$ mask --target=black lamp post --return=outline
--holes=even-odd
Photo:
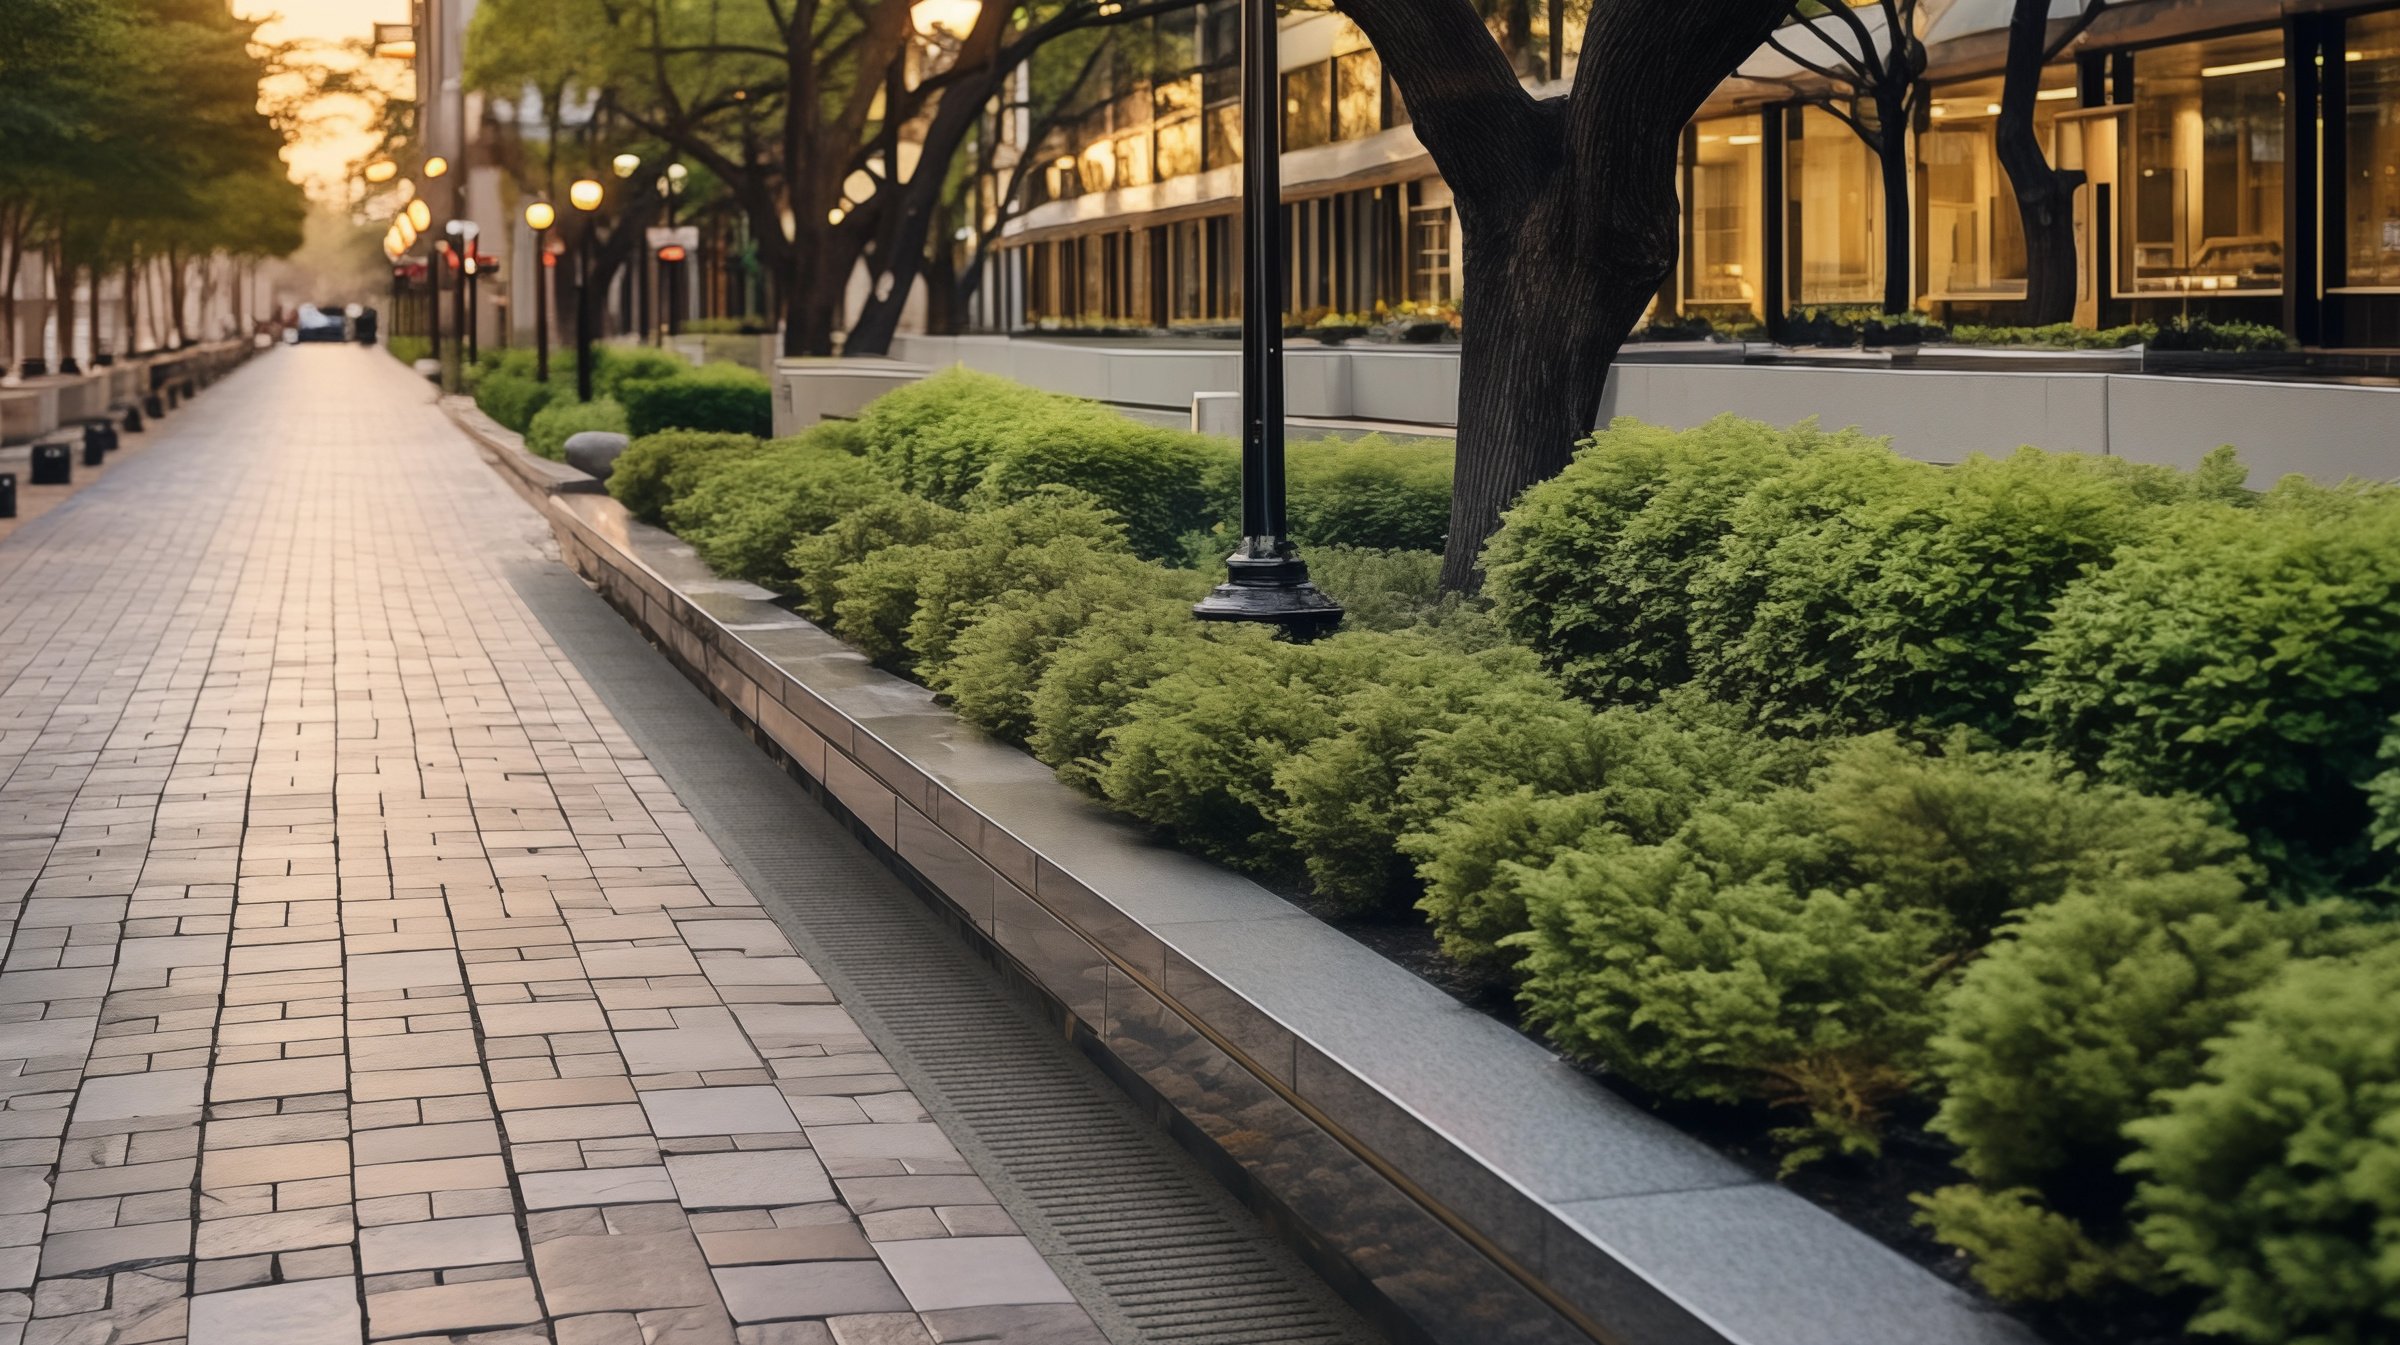
[[[526,205],[524,220],[534,233],[538,263],[534,277],[536,294],[536,348],[537,382],[549,382],[549,288],[552,282],[553,259],[548,247],[547,232],[555,221],[555,208],[546,201],[536,201]]]
[[[1229,579],[1193,608],[1202,620],[1267,622],[1281,626],[1289,637],[1306,641],[1333,630],[1344,610],[1309,580],[1307,569],[1287,535],[1282,337],[1284,241],[1279,173],[1281,96],[1277,51],[1279,17],[1275,0],[1242,0],[1243,238],[1243,422],[1240,544],[1227,560]]]
[[[593,338],[592,283],[594,266],[593,243],[596,226],[594,213],[603,201],[603,187],[596,179],[585,178],[575,181],[569,188],[569,201],[583,216],[578,245],[579,267],[577,290],[576,335],[578,400],[587,402],[593,399],[592,342]]]

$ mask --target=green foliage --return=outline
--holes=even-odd
[[[523,436],[526,449],[541,457],[564,461],[564,442],[574,434],[586,431],[626,432],[628,427],[623,408],[613,400],[602,397],[588,403],[560,400],[546,405],[534,416]]]
[[[670,504],[691,492],[706,475],[720,468],[727,458],[756,454],[766,445],[750,435],[670,430],[633,439],[614,463],[607,484],[610,494],[646,523],[661,523]]]
[[[1798,1162],[1828,1151],[1873,1152],[1883,1107],[1922,1070],[1946,966],[1982,945],[2006,914],[2055,902],[2074,885],[2204,869],[2236,861],[2241,845],[2198,805],[2084,783],[2040,755],[1971,752],[1955,741],[1937,757],[1881,735],[1846,743],[1805,786],[1702,808],[1666,843],[1566,850],[1523,883],[1530,929],[1508,941],[1522,950],[1526,1015],[1568,1048],[1667,1095],[1719,1100],[1758,1098],[1805,1107],[1809,1123],[1791,1132]]]
[[[835,524],[893,491],[864,459],[850,453],[839,437],[810,432],[747,451],[722,451],[706,454],[689,490],[664,504],[664,519],[715,571],[783,590],[794,583],[787,562],[799,539]]]
[[[1150,603],[1096,614],[1082,630],[1056,647],[1034,687],[1030,704],[1033,727],[1026,740],[1030,751],[1069,784],[1097,792],[1109,731],[1129,721],[1140,695],[1153,681],[1188,663],[1211,638],[1246,639],[1194,620],[1187,603]]]
[[[692,374],[692,366],[680,356],[665,350],[644,346],[602,345],[594,348],[594,397],[620,399],[627,383],[668,379]],[[571,357],[568,362],[570,377],[574,370],[574,361]],[[554,363],[553,376],[557,377],[558,371]]]
[[[1097,404],[1056,397],[1009,420],[995,415],[984,423],[994,448],[971,499],[981,503],[1017,500],[1049,487],[1068,487],[1087,494],[1122,519],[1128,541],[1136,554],[1155,560],[1179,553],[1183,535],[1224,516],[1232,506],[1230,459],[1221,443],[1196,435],[1149,427]]]
[[[1364,547],[1328,546],[1312,548],[1305,554],[1313,583],[1344,606],[1344,629],[1386,631],[1441,624],[1468,611],[1467,605],[1441,589],[1439,580],[1442,557],[1438,551],[1388,550]]]
[[[2293,349],[2295,344],[2281,328],[2267,324],[2189,316],[2175,316],[2159,322],[2149,340],[2150,347],[2157,350],[2184,351],[2281,352]]]
[[[388,354],[405,366],[413,368],[415,362],[430,357],[430,344],[428,338],[408,335],[392,334],[384,337],[383,344]]]
[[[1923,1202],[1934,1235],[1970,1253],[1984,1287],[2003,1297],[2042,1299],[2088,1295],[2104,1286],[2103,1269],[2126,1273],[2141,1269],[2116,1215],[2129,1193],[2115,1174],[2130,1148],[2122,1133],[2127,1123],[2154,1112],[2158,1093],[2194,1081],[2205,1046],[2239,1018],[2249,995],[2288,963],[2299,918],[2250,900],[2239,869],[2206,868],[2076,888],[2054,903],[2022,912],[2002,938],[1968,967],[1948,1001],[1943,1031],[1933,1040],[1931,1069],[1943,1099],[1932,1129],[1960,1145],[1960,1165],[1978,1182]],[[2061,1259],[2074,1247],[2109,1249],[2099,1256]]]
[[[2052,603],[2068,585],[2159,524],[2164,505],[2187,497],[2192,485],[2181,473],[2115,458],[2024,449],[1998,461],[1978,455],[1948,470],[1910,462],[1876,446],[1819,455],[1788,475],[1760,486],[1733,513],[1721,556],[1692,582],[1698,681],[1716,696],[1753,707],[1768,723],[1803,732],[1862,731],[1895,723],[1962,724],[1999,734],[2013,726],[2020,680],[2014,670]]]
[[[991,601],[1014,589],[1046,586],[1080,569],[1090,553],[1128,553],[1121,524],[1088,495],[1055,486],[1001,507],[966,512],[956,525],[921,543],[881,548],[847,567],[832,611],[834,632],[875,659],[931,678],[948,662],[953,643]]]
[[[1288,516],[1291,533],[1303,546],[1347,546],[1439,552],[1448,533],[1454,444],[1445,440],[1394,441],[1376,433],[1349,440],[1336,437],[1291,442],[1287,447]]]
[[[1021,742],[1034,730],[1034,692],[1061,646],[1109,615],[1126,610],[1160,608],[1191,625],[1190,604],[1206,592],[1206,580],[1189,572],[1168,570],[1118,552],[1084,550],[1060,570],[1039,577],[1040,583],[1011,588],[994,597],[955,641],[950,660],[927,678],[929,686],[948,695],[960,717],[1004,738]]]
[[[559,390],[559,384],[536,381],[531,375],[504,366],[485,375],[476,382],[474,395],[477,406],[503,427],[522,434],[528,431],[535,416],[553,401]]]
[[[882,550],[928,542],[960,525],[962,514],[913,495],[896,491],[868,501],[820,531],[796,540],[785,561],[804,613],[820,623],[830,624],[852,568]],[[822,425],[809,432],[815,434],[828,429]]]
[[[1005,378],[955,367],[884,394],[861,411],[856,423],[876,465],[905,490],[956,506],[982,481],[984,472],[1000,449],[994,432],[1023,418],[1038,416],[1060,399]]]
[[[1860,457],[1884,452],[1852,432],[1825,436],[1807,422],[1788,431],[1726,415],[1682,433],[1621,420],[1588,440],[1565,472],[1524,492],[1485,552],[1487,588],[1502,628],[1532,649],[1578,693],[1604,702],[1646,700],[1689,679],[1693,660],[1688,589],[1693,576],[1712,560],[1735,508],[1753,488],[1832,448]]]
[[[2066,591],[2036,641],[2024,709],[2051,743],[2113,777],[2147,789],[2190,791],[2224,801],[2283,882],[2317,890],[2388,882],[2393,856],[2373,850],[2371,784],[2379,769],[2377,757],[2400,703],[2400,493],[2384,489],[2330,490],[2285,485],[2253,508],[2197,507],[2180,510],[2155,537],[2121,550],[2112,566]]]
[[[2400,1012],[2400,946],[2349,958],[2296,962],[2256,998],[2253,1014],[2212,1046],[2198,1082],[2165,1095],[2163,1113],[2127,1127],[2139,1148],[2128,1167],[2140,1177],[2138,1234],[2172,1276],[2206,1296],[2191,1330],[2266,1345],[2372,1345],[2400,1334]]]
[[[616,383],[616,396],[624,405],[634,435],[649,435],[672,429],[710,431],[764,436],[772,432],[772,392],[764,376],[733,364],[713,364],[694,370],[687,367],[665,377],[634,377],[621,373]]]
[[[2107,350],[2144,344],[2156,337],[2156,327],[2142,323],[2103,329],[2086,328],[2070,322],[2037,326],[1981,325],[1967,324],[1951,328],[1951,341],[1962,345],[2016,347],[2061,350]]]

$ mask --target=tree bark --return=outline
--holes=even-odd
[[[2075,306],[2078,270],[2072,209],[2074,193],[2084,180],[2083,173],[2053,170],[2044,154],[2034,128],[2034,114],[2042,69],[2049,54],[2049,0],[2014,0],[2000,112],[1996,129],[1997,155],[2014,189],[2027,251],[2026,294],[2018,319],[2029,326],[2072,321]]]
[[[1470,305],[1462,349],[1453,502],[1443,570],[1444,588],[1464,592],[1479,586],[1481,549],[1522,490],[1559,472],[1596,420],[1611,360],[1676,258],[1679,230],[1676,172],[1683,127],[1711,91],[1758,46],[1788,9],[1791,0],[1594,0],[1571,94],[1533,101],[1468,0],[1337,0],[1369,37],[1408,103],[1420,139],[1451,188],[1461,221]]]
[[[1906,313],[1914,307],[1913,262],[1913,207],[1908,147],[1910,142],[1909,109],[1903,98],[1878,98],[1879,144],[1875,145],[1879,165],[1885,230],[1883,311],[1892,314]]]

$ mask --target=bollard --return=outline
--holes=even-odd
[[[167,410],[165,399],[160,392],[153,391],[145,397],[142,409],[151,420],[164,419]]]
[[[87,468],[96,468],[102,465],[105,455],[104,443],[87,431],[82,441],[82,463]]]
[[[17,515],[17,481],[14,473],[0,471],[0,519],[14,519]]]
[[[139,406],[129,405],[125,408],[121,427],[128,432],[141,432],[144,427],[142,411]]]
[[[121,447],[121,437],[115,425],[104,417],[89,422],[101,432],[104,451],[113,452]]]
[[[52,442],[35,444],[31,449],[30,484],[35,486],[72,484],[72,458],[69,444]]]

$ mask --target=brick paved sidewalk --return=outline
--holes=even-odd
[[[270,353],[157,429],[153,450],[0,545],[0,929],[0,1344],[182,1341],[197,1345],[329,1345],[362,1339],[607,1345],[1097,1341],[1080,1308],[596,700],[504,580],[503,567],[541,556],[548,534],[435,410],[423,385],[377,351],[317,345]]]

